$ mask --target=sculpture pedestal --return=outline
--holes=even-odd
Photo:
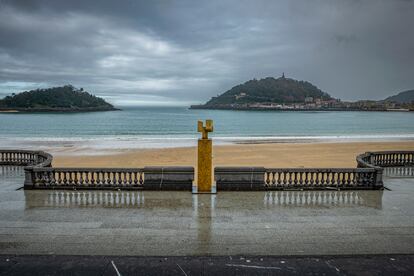
[[[212,184],[213,180],[212,171],[212,139],[198,139],[198,157],[197,180],[197,193],[212,193]]]

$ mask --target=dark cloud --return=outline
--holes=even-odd
[[[369,0],[365,1],[321,1],[137,1],[11,1],[0,0],[0,95],[26,89],[71,83],[76,86],[83,87],[116,103],[162,102],[201,102],[247,79],[281,75],[281,71],[294,78],[308,80],[334,96],[344,99],[383,98],[393,92],[414,88],[414,31],[411,25],[414,14],[414,1]]]

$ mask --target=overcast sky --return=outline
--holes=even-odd
[[[72,84],[77,87],[81,87],[116,104],[185,104],[202,102],[250,79],[270,76],[279,77],[284,71],[287,77],[309,81],[333,96],[345,100],[370,99],[381,99],[394,93],[414,88],[414,1],[404,0],[348,0],[225,1],[182,1],[110,1],[64,0],[36,1],[0,0],[0,96],[29,89]]]

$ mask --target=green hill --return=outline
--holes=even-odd
[[[414,90],[410,90],[402,92],[401,92],[396,95],[388,97],[383,101],[391,102],[402,103],[400,104],[407,103],[413,103],[414,101]]]
[[[328,100],[334,99],[330,95],[322,91],[315,86],[308,82],[295,80],[290,78],[285,78],[284,76],[279,78],[268,77],[260,80],[250,80],[234,87],[222,94],[216,97],[214,97],[203,106],[207,107],[233,105],[274,103],[281,104],[301,103],[305,102],[305,98],[311,97],[315,99]]]
[[[0,110],[12,110],[28,112],[51,111],[99,111],[116,110],[113,106],[101,98],[92,95],[82,89],[77,89],[71,85],[67,85],[62,87],[56,87],[45,89],[38,89],[24,92],[3,98],[0,102]]]

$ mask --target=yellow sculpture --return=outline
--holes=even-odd
[[[213,131],[213,120],[206,120],[205,126],[203,125],[203,121],[198,121],[198,132],[202,132],[202,138],[198,140],[198,165],[197,188],[197,192],[202,193],[212,193],[212,184],[213,180],[212,171],[212,140],[208,138],[208,133]]]

